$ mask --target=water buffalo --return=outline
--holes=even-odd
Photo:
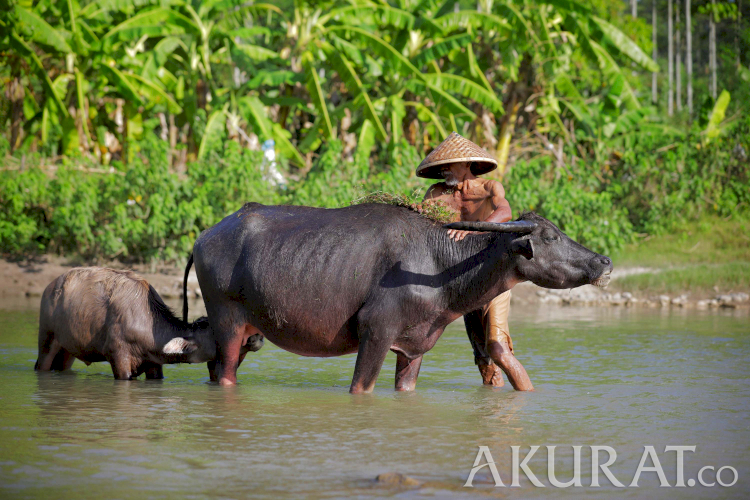
[[[162,365],[169,363],[201,363],[216,359],[216,345],[205,316],[190,325],[176,317],[154,289],[144,279],[132,272],[94,267],[73,269],[53,280],[43,292],[40,309],[39,339],[39,355],[34,369],[41,371],[70,369],[76,358],[88,364],[99,361],[110,361],[115,379],[123,380],[132,379],[145,372],[149,379],[163,378]],[[243,346],[242,354],[262,348],[263,338],[259,335]]]
[[[218,348],[217,364],[208,366],[213,379],[224,385],[235,384],[242,343],[251,335],[261,333],[277,346],[299,355],[325,357],[358,352],[350,393],[371,392],[388,350],[397,354],[396,390],[413,390],[423,354],[432,348],[449,322],[481,306],[525,279],[548,288],[570,288],[588,284],[606,284],[612,268],[611,260],[574,242],[549,221],[533,213],[524,214],[517,221],[502,223],[464,222],[451,224],[451,228],[479,231],[460,242],[451,242],[443,226],[403,207],[381,204],[362,204],[334,210],[295,206],[268,206],[250,202],[198,236],[187,266],[185,280],[193,261]],[[187,300],[183,312],[187,318]]]

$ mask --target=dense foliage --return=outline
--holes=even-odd
[[[504,166],[514,129],[519,119],[531,129],[551,136],[568,136],[568,128],[583,120],[588,105],[605,104],[597,118],[606,123],[615,122],[620,113],[641,108],[632,85],[638,80],[620,66],[659,69],[640,47],[648,43],[644,22],[612,15],[620,0],[600,0],[592,5],[572,0],[441,1],[431,0],[390,2],[369,0],[290,1],[257,3],[240,0],[171,0],[164,2],[41,0],[12,0],[0,18],[0,56],[5,94],[0,121],[9,125],[11,149],[69,155],[81,151],[106,164],[113,159],[131,160],[137,148],[131,146],[151,131],[143,123],[159,119],[160,126],[154,130],[170,147],[169,163],[181,170],[188,160],[203,158],[213,143],[229,136],[248,146],[272,137],[293,168],[309,168],[313,154],[334,138],[342,141],[346,157],[357,152],[365,157],[380,144],[400,142],[403,137],[419,149],[430,149],[454,129],[495,151]]]
[[[184,176],[170,171],[166,166],[167,146],[155,138],[140,144],[141,151],[128,166],[115,162],[111,172],[86,170],[81,161],[65,161],[53,175],[33,165],[34,157],[23,171],[7,171],[0,174],[0,246],[5,253],[18,256],[50,251],[93,258],[120,258],[124,260],[181,260],[188,254],[196,235],[248,201],[297,204],[331,207],[344,206],[368,192],[381,190],[412,197],[416,188],[424,191],[430,181],[414,177],[414,168],[421,156],[405,140],[388,148],[373,169],[366,160],[361,163],[340,161],[341,141],[331,141],[303,181],[291,182],[286,189],[271,188],[261,175],[262,155],[231,142],[207,153],[207,159],[190,164]],[[575,166],[558,166],[553,157],[545,156],[517,162],[504,181],[514,213],[532,209],[558,223],[571,237],[606,253],[620,248],[639,232],[662,232],[684,218],[710,214],[725,215],[750,212],[750,169],[744,152],[750,151],[750,118],[735,126],[731,133],[704,146],[689,139],[671,143],[658,142],[643,134],[620,156],[612,156],[603,170],[597,162],[580,162]]]

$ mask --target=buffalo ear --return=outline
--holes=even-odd
[[[527,259],[532,259],[534,254],[533,245],[529,238],[518,238],[512,241],[511,246],[513,253],[518,254],[523,256]]]

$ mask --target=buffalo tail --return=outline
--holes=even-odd
[[[189,272],[193,264],[193,253],[190,254],[185,270],[183,285],[183,319],[186,324],[188,323],[188,307],[189,309],[188,300],[187,288],[188,278]]]

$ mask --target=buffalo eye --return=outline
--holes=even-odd
[[[549,235],[544,235],[542,239],[546,242],[549,243],[559,240],[559,236],[555,234],[547,234]]]

